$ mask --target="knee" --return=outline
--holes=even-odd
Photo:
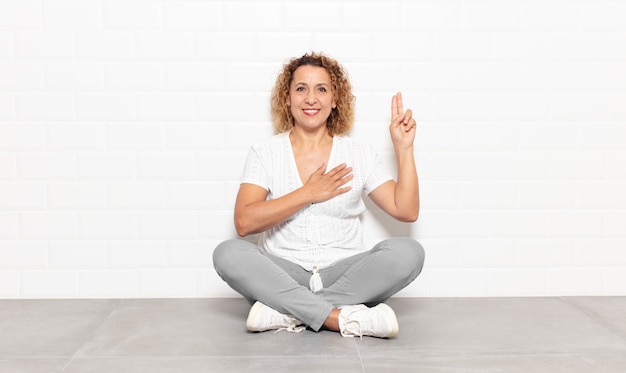
[[[236,264],[237,259],[241,254],[244,245],[242,245],[242,240],[236,239],[231,239],[220,243],[214,250],[213,255],[213,264],[218,273],[221,273],[224,269],[233,268],[233,265]]]
[[[387,245],[393,252],[393,256],[398,259],[399,272],[407,273],[411,273],[413,278],[417,277],[422,271],[425,259],[425,251],[422,245],[415,239],[408,237],[397,237],[389,240],[388,245]]]

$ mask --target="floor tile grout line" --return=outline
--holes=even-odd
[[[103,316],[101,323],[93,329],[93,331],[89,337],[85,338],[84,342],[79,346],[63,367],[60,372],[65,372],[71,363],[75,360],[77,356],[85,346],[87,344],[91,341],[100,329],[102,328],[106,321],[111,315],[119,306],[122,302],[122,299],[115,299],[116,303],[107,314],[104,318]]]

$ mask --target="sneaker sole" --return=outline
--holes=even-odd
[[[386,335],[381,337],[382,338],[390,338],[396,336],[399,331],[399,325],[395,313],[391,307],[384,303],[381,303],[375,307],[378,308],[386,314],[392,322],[392,328],[391,332]]]
[[[254,322],[258,313],[265,305],[258,301],[254,303],[254,304],[250,310],[249,313],[246,323],[246,326],[249,331],[255,332],[264,331],[259,329],[254,327]]]

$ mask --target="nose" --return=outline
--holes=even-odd
[[[315,103],[316,103],[317,99],[316,95],[314,91],[315,90],[309,90],[305,98],[305,103],[311,105]]]

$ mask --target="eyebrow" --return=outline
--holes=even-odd
[[[314,85],[316,86],[330,86],[330,84],[329,83],[321,82],[323,83],[318,83]],[[298,85],[304,85],[308,86],[308,83],[304,82],[296,82],[293,84]]]

